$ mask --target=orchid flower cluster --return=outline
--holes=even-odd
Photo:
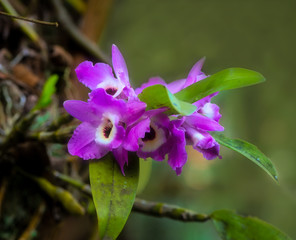
[[[134,90],[130,85],[128,72],[124,58],[117,47],[112,45],[112,62],[114,73],[109,65],[104,63],[93,63],[89,61],[82,62],[76,69],[78,80],[91,90],[88,101],[70,100],[64,102],[64,106],[67,112],[82,122],[75,130],[68,144],[69,154],[78,156],[85,160],[101,158],[111,151],[124,174],[124,165],[128,163],[128,152],[135,152],[139,157],[144,159],[151,158],[157,161],[162,161],[167,157],[168,163],[178,176],[181,172],[183,167],[187,160],[186,145],[192,145],[194,149],[202,153],[205,158],[209,160],[217,157],[221,158],[219,151],[220,146],[210,134],[211,131],[223,131],[224,129],[219,123],[221,116],[218,105],[209,102],[217,93],[212,94],[194,103],[197,108],[195,112],[188,116],[168,115],[165,108],[146,110],[146,103],[139,100],[139,95],[144,89],[152,85],[161,84],[174,94],[196,82],[208,77],[201,70],[204,60],[203,58],[193,66],[186,79],[178,80],[168,84],[159,77],[151,78],[139,88]]]

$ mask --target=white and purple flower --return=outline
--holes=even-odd
[[[68,144],[68,150],[71,155],[79,156],[85,160],[92,159],[97,159],[101,158],[111,151],[115,156],[122,171],[124,166],[127,162],[127,151],[130,149],[125,149],[126,141],[130,142],[130,144],[135,144],[137,139],[126,138],[126,130],[134,121],[134,115],[141,115],[145,109],[146,105],[140,102],[134,104],[134,106],[138,105],[136,110],[129,111],[129,104],[123,100],[114,98],[105,92],[104,89],[98,88],[91,92],[91,96],[88,102],[85,102],[77,100],[69,100],[64,102],[64,107],[68,113],[82,122],[76,129]]]
[[[136,96],[133,90],[130,85],[127,67],[123,57],[116,45],[112,45],[112,63],[114,71],[116,78],[114,75],[111,68],[108,64],[102,63],[96,63],[94,66],[93,63],[89,61],[85,61],[78,65],[78,66],[75,70],[79,81],[92,90],[99,88],[105,89],[106,93],[115,97],[126,99]]]

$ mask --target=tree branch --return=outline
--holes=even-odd
[[[186,222],[205,222],[211,219],[209,215],[196,213],[188,209],[164,203],[148,201],[136,198],[136,199],[133,206],[133,211],[153,216],[158,217],[164,217]]]
[[[133,207],[133,211],[153,216],[158,217],[164,217],[186,222],[205,222],[211,219],[209,215],[196,213],[190,210],[176,206],[170,205],[165,203],[153,202],[140,199],[136,197]],[[91,190],[90,186],[68,176],[53,170],[53,175],[57,178],[75,187],[88,196],[92,197]]]

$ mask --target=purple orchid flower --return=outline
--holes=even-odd
[[[150,157],[157,161],[161,161],[164,160],[165,156],[168,152],[168,150],[166,146],[170,133],[169,129],[170,121],[167,115],[161,112],[155,110],[150,112],[150,116],[146,116],[146,119],[150,118],[150,122],[146,132],[144,136],[140,140],[139,149],[137,152],[138,156],[145,159]]]
[[[224,129],[219,123],[221,116],[218,105],[210,103],[211,98],[218,93],[212,94],[194,103],[198,110],[189,116],[168,116],[164,113],[167,109],[163,108],[145,111],[146,104],[140,101],[137,96],[144,88],[157,84],[164,85],[174,94],[196,82],[208,77],[201,70],[204,58],[197,62],[190,71],[186,79],[178,80],[168,84],[162,79],[158,77],[152,78],[135,91],[130,85],[128,73],[125,61],[117,47],[112,45],[112,62],[114,73],[109,65],[102,63],[93,64],[89,61],[82,62],[76,69],[78,80],[91,89],[88,102],[74,100],[64,101],[64,106],[67,112],[82,122],[76,129],[68,144],[69,154],[79,156],[85,160],[103,158],[108,152],[112,152],[124,175],[124,165],[128,163],[128,152],[137,152],[138,156],[145,159],[149,157],[161,162],[167,156],[169,165],[179,175],[187,160],[186,145],[191,145],[197,150],[201,152],[206,159],[212,159],[219,156],[219,145],[211,135],[209,131],[223,131]]]
[[[205,60],[205,58],[202,58],[193,66],[188,75],[186,79],[183,79],[177,80],[167,84],[162,78],[158,77],[154,77],[149,79],[147,83],[142,84],[140,88],[135,89],[135,92],[137,95],[141,93],[145,88],[158,84],[162,85],[168,88],[169,91],[174,94],[191,85],[197,82],[206,78],[207,76],[201,70],[202,67]],[[219,113],[219,108],[218,106],[214,104],[210,104],[205,107],[207,108],[204,108],[207,103],[210,103],[211,98],[217,95],[218,91],[204,98],[197,101],[197,102],[193,103],[201,113],[207,116],[208,115],[215,115],[215,119],[218,119],[218,122],[221,117]]]
[[[101,158],[111,151],[114,155],[123,173],[124,166],[128,161],[127,156],[128,150],[124,148],[126,141],[130,141],[132,144],[139,139],[126,139],[126,127],[135,122],[145,111],[146,104],[138,101],[131,102],[127,102],[121,99],[117,99],[106,93],[104,89],[99,88],[91,91],[89,101],[85,102],[77,100],[69,100],[64,102],[64,107],[68,113],[82,122],[76,129],[68,144],[68,150],[71,155],[79,156],[85,160],[92,159],[97,159]],[[139,135],[144,134],[140,131]]]
[[[123,99],[127,99],[131,98],[136,97],[133,89],[131,88],[129,80],[128,72],[124,58],[119,50],[116,45],[112,45],[112,62],[113,68],[116,76],[115,78],[112,69],[108,64],[102,63],[96,63],[94,66],[93,63],[89,61],[85,61],[79,64],[75,70],[79,81],[92,90],[99,88],[105,89],[106,93],[115,97]]]
[[[137,155],[142,158],[151,158],[157,161],[163,161],[167,154],[168,158],[168,163],[172,168],[179,175],[181,172],[183,166],[187,160],[187,154],[185,148],[186,143],[185,138],[185,131],[181,128],[179,128],[181,124],[180,120],[175,120],[171,121],[167,115],[163,113],[167,109],[158,109],[147,111],[143,115],[128,133],[129,138],[134,138],[138,139],[138,142],[134,141],[132,145],[129,140],[125,144],[125,148],[131,151],[137,150]]]
[[[213,131],[223,131],[224,129],[219,123],[221,116],[219,112],[219,107],[215,104],[210,103],[211,98],[219,93],[214,93],[194,103],[197,108],[196,112],[189,116],[179,117],[175,120],[170,121],[168,117],[160,119],[156,117],[151,118],[150,132],[146,132],[145,138],[143,139],[145,144],[138,149],[138,155],[143,158],[151,157],[156,160],[163,160],[166,154],[168,154],[168,163],[176,172],[179,176],[187,159],[187,154],[185,150],[185,145],[191,145],[197,150],[202,153],[205,158],[209,160],[217,157],[222,158],[219,154],[220,146],[208,132]],[[186,79],[178,80],[168,84],[164,80],[159,77],[156,77],[149,79],[148,83],[144,83],[141,87],[135,90],[136,94],[140,94],[144,88],[157,84],[160,84],[165,86],[174,94],[196,82],[201,80],[207,77],[201,70],[203,64],[205,59],[203,58],[195,64],[189,73]]]
[[[186,132],[186,136],[187,144],[194,146],[192,147],[202,153],[205,158],[209,160],[213,159],[217,157],[222,158],[219,154],[219,149],[220,149],[219,145],[215,140],[207,131],[222,131],[225,129],[218,122],[212,119],[202,115],[197,112],[189,116],[184,117],[184,121],[182,125]]]

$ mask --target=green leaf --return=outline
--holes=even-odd
[[[168,109],[167,114],[171,115],[172,114],[189,115],[193,113],[196,109],[196,106],[190,104],[185,102],[181,101],[174,96],[165,86],[157,84],[146,88],[143,90],[141,94],[139,94],[139,99],[147,104],[147,109],[157,109],[163,107],[169,108]]]
[[[278,181],[277,172],[274,166],[269,158],[265,155],[254,145],[245,141],[238,139],[231,139],[224,136],[223,134],[219,133],[211,133],[211,135],[215,138],[218,143],[227,147],[243,155],[255,163],[268,173],[274,180]]]
[[[253,217],[243,217],[230,210],[219,210],[212,213],[211,217],[216,228],[218,232],[223,240],[238,240],[236,239],[243,240],[292,240],[289,237],[273,226],[257,218]]]
[[[209,95],[216,92],[226,90],[238,88],[256,84],[265,81],[265,78],[261,74],[251,70],[240,68],[230,68],[221,71],[208,77],[205,79],[195,83],[175,94],[177,98],[183,101],[192,103]]]
[[[139,169],[139,158],[135,155],[129,155],[129,164],[125,171],[125,176],[123,176],[116,161],[112,155],[109,154],[99,160],[94,160],[90,162],[89,169],[91,189],[96,210],[98,219],[99,231],[100,239],[116,239],[119,234],[122,230],[131,211],[135,198],[137,189]]]
[[[49,77],[45,83],[40,97],[37,103],[33,109],[35,110],[39,110],[46,107],[51,103],[52,99],[51,100],[52,95],[56,92],[56,88],[55,86],[59,78],[57,74],[54,74]]]

